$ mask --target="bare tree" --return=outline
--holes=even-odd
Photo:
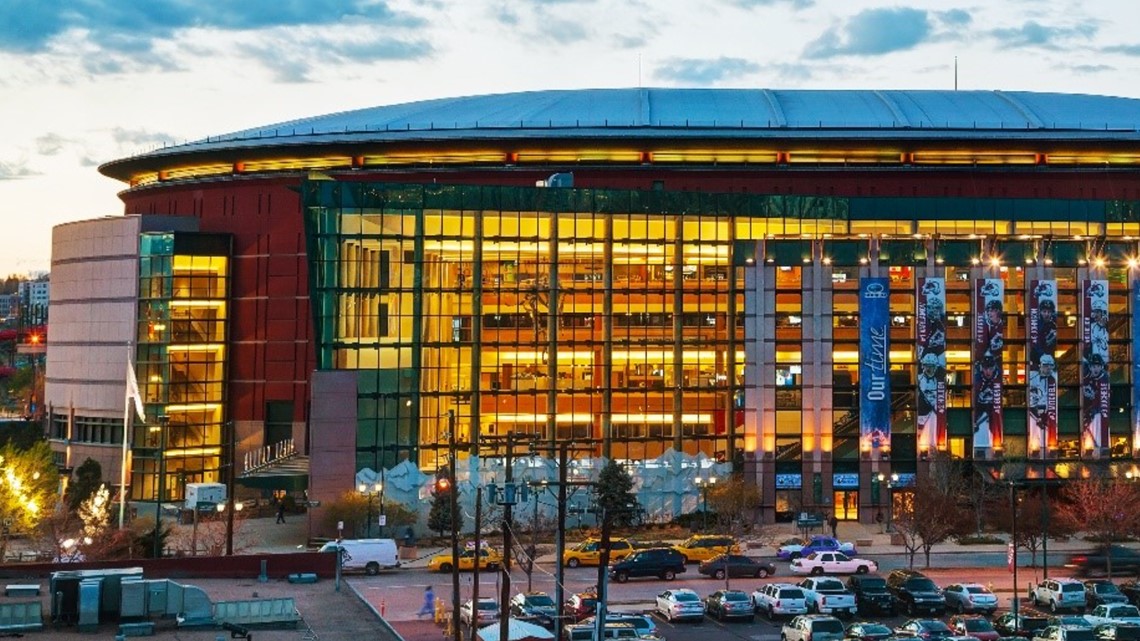
[[[1016,494],[1016,508],[1012,506],[1009,496],[997,497],[991,500],[987,508],[987,519],[1000,530],[1012,534],[1013,529],[1014,509],[1016,509],[1018,526],[1015,545],[1032,553],[1030,567],[1036,567],[1037,552],[1042,548],[1046,538],[1057,539],[1066,538],[1074,533],[1072,521],[1067,518],[1057,518],[1049,514],[1050,509],[1046,502],[1042,488],[1035,491]]]
[[[1140,527],[1140,489],[1134,484],[1117,479],[1089,479],[1069,482],[1061,492],[1063,500],[1057,511],[1057,517],[1075,530],[1083,530],[1091,538],[1106,546],[1113,542],[1135,534]],[[1111,553],[1106,558],[1106,569],[1111,577]]]
[[[926,567],[930,567],[930,555],[932,547],[963,531],[968,525],[959,504],[960,494],[956,491],[961,484],[952,471],[932,463],[930,474],[918,477],[911,493],[901,494],[902,499],[898,501],[893,522],[896,531],[901,537],[909,558],[909,565],[913,567],[915,554],[920,550],[924,553]]]
[[[735,474],[724,482],[714,486],[708,493],[708,503],[716,515],[719,531],[731,535],[737,540],[744,543],[744,539],[764,545],[771,543],[774,538],[774,533],[760,522],[760,511],[761,495],[757,486],[745,480],[741,474]],[[730,574],[726,568],[724,575],[726,589],[730,589]]]

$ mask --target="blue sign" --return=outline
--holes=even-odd
[[[839,488],[850,489],[859,487],[859,475],[851,473],[833,473],[833,487],[838,489]]]
[[[776,474],[775,481],[775,485],[776,489],[802,489],[802,476],[799,474]]]
[[[890,286],[888,277],[861,278],[859,292],[860,336],[859,363],[860,399],[859,407],[860,429],[860,443],[862,451],[876,450],[884,446],[889,448],[890,428],[890,395],[889,329],[889,302]]]

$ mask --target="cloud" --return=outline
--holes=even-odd
[[[35,141],[37,151],[40,155],[49,156],[53,156],[58,154],[71,142],[58,134],[49,133],[44,135],[37,137]]]
[[[1017,48],[1037,47],[1056,50],[1062,48],[1062,42],[1074,39],[1089,39],[1095,35],[1098,28],[1096,24],[1090,22],[1071,27],[1050,27],[1031,20],[1016,28],[993,29],[988,33],[999,41],[999,46],[1006,49]]]
[[[788,4],[797,9],[801,9],[810,7],[814,5],[814,0],[729,0],[730,4],[746,9],[752,9],[758,7],[769,7],[781,4]]]
[[[1087,64],[1085,65],[1075,65],[1070,67],[1071,70],[1080,73],[1088,73],[1090,74],[1110,71],[1114,71],[1115,67],[1108,65],[1101,64],[1091,65]]]
[[[655,77],[678,84],[709,85],[725,80],[760,71],[760,66],[756,63],[740,58],[722,57],[714,59],[685,59],[677,58],[668,60],[654,73]]]
[[[91,0],[64,3],[67,8],[61,10],[61,3],[38,0],[6,0],[0,4],[0,49],[26,54],[46,51],[54,39],[71,30],[78,30],[103,49],[123,53],[143,54],[152,51],[155,42],[172,37],[179,31],[194,28],[228,31],[245,31],[297,26],[360,25],[369,24],[385,28],[412,28],[424,26],[425,20],[412,14],[393,10],[385,0],[202,0],[195,2],[183,0]]]
[[[1102,48],[1102,51],[1108,53],[1116,53],[1131,56],[1140,56],[1140,44],[1135,45],[1116,45]]]
[[[865,10],[851,17],[846,23],[831,28],[805,47],[804,56],[808,58],[823,59],[845,55],[871,56],[912,49],[930,37],[932,28],[930,18],[926,11],[908,8],[881,8]]]
[[[0,181],[5,180],[11,180],[25,178],[40,175],[30,168],[26,162],[12,162],[0,161]]]
[[[947,26],[961,27],[969,25],[972,21],[972,17],[970,13],[964,10],[958,9],[953,9],[947,11],[935,13],[935,17]]]
[[[291,83],[304,83],[312,81],[311,73],[315,69],[333,62],[351,62],[357,65],[368,64],[380,61],[404,61],[421,59],[432,55],[435,50],[427,40],[404,40],[397,38],[376,37],[353,40],[346,37],[334,38],[314,37],[300,43],[259,39],[256,43],[247,43],[236,46],[243,54],[257,61],[271,71],[278,82]]]
[[[114,142],[121,146],[128,146],[136,148],[141,147],[149,147],[160,146],[165,143],[175,139],[174,135],[156,132],[151,132],[144,130],[134,130],[117,127],[111,130],[111,137]]]
[[[573,44],[587,39],[590,34],[582,23],[548,17],[538,21],[538,32],[559,44]]]

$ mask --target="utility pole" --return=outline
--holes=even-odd
[[[477,485],[476,486],[474,529],[475,561],[473,565],[473,573],[472,602],[476,607],[479,602],[480,590],[480,567],[482,560],[482,545],[481,537],[482,515],[482,500],[483,488]],[[470,631],[470,641],[478,641],[478,625],[472,625]]]
[[[502,568],[503,576],[500,595],[500,641],[506,641],[509,637],[509,602],[511,594],[511,584],[512,508],[517,496],[513,483],[513,462],[514,432],[508,432],[506,442],[504,492],[502,528],[503,532],[503,563]]]
[[[450,485],[450,505],[452,569],[452,630],[453,641],[462,641],[459,618],[460,602],[459,557],[458,514],[458,489],[456,479],[456,419],[454,410],[448,410],[448,439],[449,457],[448,474]],[[477,627],[477,611],[478,606],[477,602],[472,604],[474,609],[473,626]]]

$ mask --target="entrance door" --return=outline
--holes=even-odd
[[[837,519],[841,521],[848,520],[858,520],[859,494],[858,490],[837,490],[833,492],[834,500],[834,513]]]

